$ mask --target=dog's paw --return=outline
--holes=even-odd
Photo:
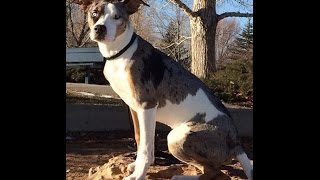
[[[127,171],[131,173],[134,172],[135,168],[135,162],[130,163],[127,167]]]

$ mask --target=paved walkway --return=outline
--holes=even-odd
[[[74,83],[66,83],[66,87],[67,91],[84,92],[91,93],[97,95],[109,95],[115,97],[119,97],[112,89],[109,85],[98,85],[92,84]]]
[[[114,109],[103,107],[105,106],[95,106],[83,104],[67,104],[67,130],[72,131],[84,131],[82,130],[91,131],[101,131],[110,130],[110,128],[123,129],[129,129],[128,116],[128,112],[123,110],[119,111],[115,111]],[[244,136],[248,136],[252,137],[253,121],[253,115],[252,108],[248,108],[226,104],[225,104],[234,120],[237,127],[240,135]],[[99,96],[109,96],[119,98],[109,85],[104,85],[82,84],[80,83],[67,83],[66,85],[67,91],[74,92],[80,92],[93,94]],[[111,119],[114,121],[108,121],[105,119]]]
[[[66,87],[67,91],[80,92],[84,92],[91,93],[97,95],[108,95],[114,97],[120,98],[112,89],[109,85],[99,85],[93,84],[75,83],[66,83]],[[246,109],[252,109],[250,108],[244,107],[228,104],[224,103],[225,106],[229,108]]]

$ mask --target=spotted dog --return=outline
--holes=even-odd
[[[168,148],[171,154],[181,161],[193,165],[203,172],[198,176],[188,176],[176,175],[171,179],[214,179],[221,165],[228,163],[233,158],[238,159],[242,166],[248,178],[252,179],[253,166],[241,146],[237,130],[229,112],[217,97],[213,95],[204,83],[178,63],[156,48],[135,33],[133,28],[129,21],[129,16],[136,12],[141,4],[148,5],[141,0],[74,0],[87,13],[90,30],[90,38],[98,44],[100,52],[107,59],[103,72],[110,85],[129,107],[134,122],[135,138],[138,146],[136,160],[127,167],[134,173],[124,179],[137,180],[145,179],[146,173],[149,167],[154,161],[154,141],[156,121],[166,124],[172,128],[171,132],[167,135]]]

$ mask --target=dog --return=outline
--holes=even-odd
[[[171,154],[179,160],[192,165],[201,170],[202,174],[198,176],[189,176],[175,175],[171,179],[215,179],[220,167],[228,163],[234,158],[239,161],[249,179],[253,179],[253,166],[241,146],[238,133],[230,113],[217,97],[212,94],[209,89],[202,81],[164,53],[158,50],[134,32],[134,30],[129,21],[129,16],[135,13],[141,5],[148,5],[141,0],[75,0],[88,16],[88,24],[90,28],[90,38],[97,43],[101,54],[105,57],[106,61],[103,73],[113,89],[129,107],[134,124],[135,136],[137,147],[137,159],[127,167],[133,173],[124,179],[129,180],[144,180],[149,167],[154,161],[154,141],[156,121],[166,124],[172,128],[167,137],[168,149]]]

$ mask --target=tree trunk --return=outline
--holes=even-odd
[[[217,18],[215,8],[215,0],[194,0],[193,10],[196,14],[195,18],[194,16],[190,21],[191,29],[191,36],[192,34],[191,42],[192,60],[191,69],[193,74],[200,78],[207,78],[209,74],[216,71],[216,67],[215,62],[216,62],[215,53],[215,36],[217,24]]]

